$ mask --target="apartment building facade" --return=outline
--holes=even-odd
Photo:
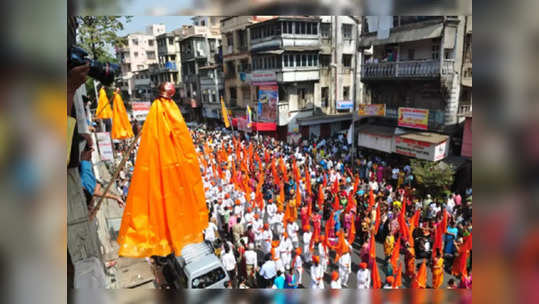
[[[148,69],[150,65],[157,63],[157,49],[156,36],[165,33],[165,25],[161,24],[154,24],[147,27],[145,33],[139,32],[128,34],[124,39],[124,45],[116,47],[116,55],[121,67],[121,77],[118,78],[117,83],[118,87],[123,91],[124,96],[129,96],[133,95],[135,86],[133,76],[135,72]]]
[[[365,50],[372,47],[372,54],[364,54],[361,70],[361,81],[364,86],[364,101],[368,104],[380,105],[385,108],[385,114],[376,118],[363,117],[361,121],[366,123],[359,127],[359,142],[373,142],[368,148],[436,161],[443,159],[450,154],[459,154],[461,128],[460,124],[464,119],[459,113],[463,101],[462,88],[469,71],[469,83],[471,88],[471,43],[470,45],[470,65],[464,65],[464,55],[467,19],[463,16],[395,16],[371,17],[363,17],[363,25],[358,48]],[[383,138],[377,142],[386,142],[383,147],[373,140]],[[469,102],[471,106],[471,89]]]
[[[223,77],[221,61],[221,41],[220,26],[210,23],[205,26],[200,26],[192,25],[185,27],[183,35],[179,41],[180,49],[181,64],[183,91],[182,100],[190,106],[198,120],[205,118],[218,119],[220,107],[219,101],[224,92]],[[215,19],[215,22],[219,23],[219,19]]]

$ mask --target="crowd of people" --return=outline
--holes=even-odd
[[[344,288],[348,287],[367,288],[471,288],[472,279],[471,268],[472,197],[471,188],[464,193],[450,193],[446,197],[420,196],[415,188],[414,174],[409,164],[361,154],[352,167],[350,161],[351,153],[343,136],[327,139],[314,139],[295,145],[285,143],[268,136],[257,136],[225,130],[198,128],[190,131],[198,153],[209,213],[209,224],[204,233],[205,240],[211,243],[229,275],[231,288]],[[432,281],[427,283],[428,267],[432,273]],[[378,269],[377,258],[383,260],[383,269]],[[351,286],[352,276],[356,278],[356,286]],[[383,250],[376,250],[376,243],[381,244]],[[385,278],[383,282],[380,275],[383,271]]]

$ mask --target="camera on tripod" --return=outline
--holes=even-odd
[[[116,64],[108,62],[101,62],[94,60],[88,58],[88,53],[83,49],[79,47],[73,46],[68,51],[68,69],[71,69],[77,66],[83,65],[89,62],[90,68],[88,75],[91,77],[101,82],[103,85],[108,86],[112,84],[115,78],[120,72],[120,66]]]

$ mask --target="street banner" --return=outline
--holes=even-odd
[[[113,153],[111,137],[109,132],[98,132],[96,133],[98,148],[99,146],[99,151],[101,158],[101,160],[106,161],[110,161],[114,160],[114,155]]]
[[[352,109],[353,107],[353,101],[349,100],[343,100],[341,101],[337,101],[337,105],[336,106],[337,110],[341,110]]]
[[[428,117],[429,111],[428,109],[410,108],[399,107],[398,112],[398,126],[405,127],[427,130],[428,128]]]
[[[132,109],[133,115],[137,121],[143,121],[145,120],[147,115],[148,115],[151,104],[150,102],[131,102]]]
[[[359,107],[358,112],[359,116],[385,116],[386,108],[385,109],[385,104],[360,104]]]
[[[267,122],[275,122],[277,113],[277,106],[279,98],[278,91],[278,85],[265,85],[263,86],[259,86],[259,94],[258,98],[259,104],[259,112],[258,121]]]

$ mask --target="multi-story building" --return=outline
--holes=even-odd
[[[262,109],[262,119],[272,116],[265,113],[275,111],[278,137],[294,141],[313,135],[320,136],[330,136],[345,127],[343,121],[348,121],[346,127],[350,124],[354,89],[359,91],[359,86],[354,86],[353,75],[357,53],[354,36],[360,26],[359,20],[349,17],[332,17],[280,16],[248,26],[251,61],[250,83],[258,93],[252,102],[251,109]],[[267,90],[272,88],[276,89],[277,105],[266,104],[265,100],[258,100],[261,90]],[[261,107],[254,103],[258,101],[262,103]]]
[[[365,54],[361,68],[361,80],[364,85],[364,99],[367,104],[385,104],[385,117],[376,120],[378,124],[383,120],[386,129],[363,125],[360,137],[365,135],[364,144],[371,139],[384,138],[384,148],[372,141],[373,147],[383,151],[432,160],[442,159],[448,155],[449,147],[453,147],[453,154],[457,151],[459,145],[455,145],[454,136],[458,136],[459,124],[463,119],[458,116],[459,106],[462,101],[462,85],[467,76],[463,77],[468,66],[471,86],[471,32],[469,37],[470,45],[470,65],[463,65],[463,53],[466,43],[466,17],[434,16],[385,16],[381,17],[364,17],[362,31],[359,43],[360,48],[372,48],[372,55]]]
[[[219,114],[220,106],[219,102],[224,90],[220,50],[221,48],[221,36],[220,31],[219,18],[214,19],[206,17],[193,17],[194,23],[200,24],[204,21],[204,26],[191,25],[183,27],[182,37],[179,42],[182,74],[182,80],[184,88],[184,94],[182,97],[189,103],[199,119],[202,117],[207,118],[219,119]]]
[[[118,84],[125,96],[132,96],[135,85],[133,77],[133,73],[142,70],[147,69],[152,64],[157,63],[157,45],[155,39],[156,36],[165,33],[165,25],[161,24],[155,24],[147,27],[145,33],[138,32],[129,34],[124,37],[124,43],[116,48],[116,54],[120,63],[122,76],[118,80]]]
[[[180,86],[181,80],[181,70],[180,47],[179,43],[181,35],[181,29],[177,29],[167,33],[162,34],[156,37],[157,49],[157,54],[158,58],[157,63],[151,66],[151,70],[152,74],[151,79],[152,87],[156,87],[161,83],[166,81],[175,83],[177,90]]]
[[[251,72],[252,58],[249,49],[250,38],[248,34],[248,26],[252,24],[272,18],[273,17],[241,16],[221,18],[222,47],[223,57],[224,85],[224,99],[229,109],[233,114],[240,115],[239,113],[244,113],[246,105],[256,99],[256,91],[250,84],[247,79],[247,75]]]
[[[387,116],[397,118],[397,108],[402,107],[422,108],[429,110],[429,129],[439,131],[449,131],[457,122],[457,116],[461,79],[459,72],[461,68],[464,36],[465,17],[422,17],[412,16],[400,17],[395,16],[389,18],[365,17],[366,25],[362,34],[360,44],[363,48],[373,46],[373,56],[366,56],[361,68],[361,81],[365,84],[367,103],[380,104],[385,104]]]

